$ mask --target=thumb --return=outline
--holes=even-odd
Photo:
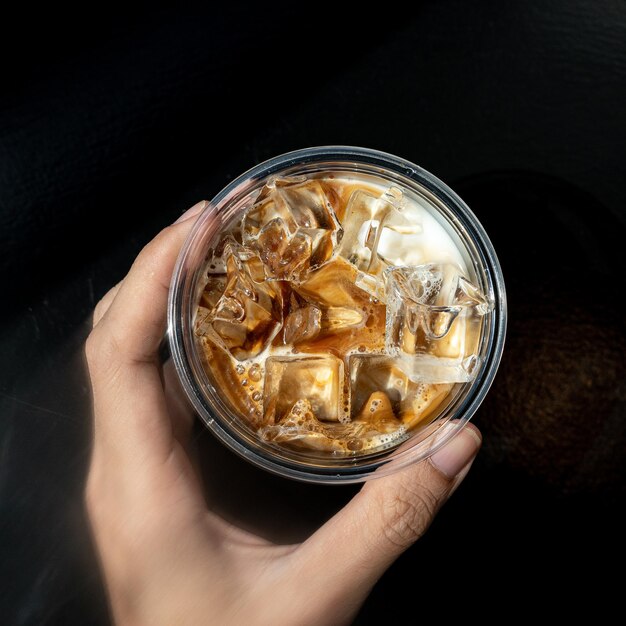
[[[327,571],[333,580],[325,579],[337,591],[341,589],[344,594],[359,590],[365,594],[392,562],[424,533],[440,508],[465,476],[481,445],[481,435],[476,427],[469,425],[428,459],[392,475],[368,482],[356,497],[301,546],[309,571]],[[328,572],[330,562],[333,570]]]

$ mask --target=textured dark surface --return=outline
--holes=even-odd
[[[214,195],[227,181],[260,160],[294,148],[331,143],[363,145],[392,152],[416,162],[453,185],[483,221],[501,257],[510,298],[510,332],[501,371],[477,418],[486,443],[471,475],[425,538],[394,565],[375,589],[356,622],[369,625],[382,615],[401,623],[417,623],[428,617],[497,616],[492,599],[504,600],[512,612],[535,614],[543,601],[558,616],[592,609],[597,620],[611,605],[610,581],[602,564],[617,555],[624,520],[617,514],[624,495],[625,340],[621,295],[624,287],[626,218],[626,6],[623,2],[547,0],[419,2],[408,14],[386,9],[374,17],[311,11],[306,27],[296,23],[297,7],[252,12],[197,4],[183,14],[161,4],[119,11],[91,7],[74,16],[83,27],[69,27],[57,7],[2,20],[3,81],[0,96],[0,269],[2,296],[0,343],[0,617],[7,624],[107,624],[108,615],[80,501],[90,440],[89,394],[80,351],[92,305],[121,277],[144,242],[195,200]],[[244,466],[202,434],[200,439],[215,450],[206,459],[231,467],[227,489],[214,486],[220,507],[231,516],[247,516],[249,525],[273,522],[249,513],[248,498],[261,495],[294,526],[294,537],[321,520],[352,492],[288,484]]]

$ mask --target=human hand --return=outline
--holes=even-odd
[[[93,453],[86,488],[87,507],[104,574],[114,619],[120,624],[147,625],[220,624],[273,625],[344,624],[350,621],[379,577],[394,560],[425,532],[439,508],[464,478],[480,446],[480,433],[470,425],[429,459],[385,477],[369,481],[347,505],[300,545],[277,545],[237,528],[207,509],[199,476],[189,456],[190,423],[184,420],[167,393],[157,351],[165,331],[168,288],[179,249],[205,203],[199,203],[144,247],[125,279],[101,300],[94,314],[94,327],[87,341],[86,352],[93,393],[95,423]]]

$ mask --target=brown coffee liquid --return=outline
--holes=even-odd
[[[195,320],[195,333],[209,379],[230,406],[234,414],[257,433],[262,440],[297,449],[351,455],[392,447],[407,438],[409,431],[432,421],[447,404],[459,384],[469,384],[475,371],[482,320],[490,305],[477,288],[466,278],[459,255],[451,241],[419,205],[397,188],[381,189],[367,182],[330,177],[322,178],[281,178],[268,181],[240,220],[221,232],[208,254],[203,276],[204,283]]]

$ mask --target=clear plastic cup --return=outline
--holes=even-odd
[[[216,195],[197,220],[180,253],[171,284],[168,315],[168,331],[171,354],[183,387],[199,416],[214,435],[226,446],[253,464],[284,477],[315,483],[352,483],[386,475],[429,456],[460,432],[482,402],[496,374],[504,345],[507,311],[504,281],[495,251],[481,224],[465,203],[445,184],[427,171],[399,157],[370,149],[340,146],[325,146],[299,150],[276,157],[258,165],[237,178]],[[205,265],[207,252],[222,229],[242,215],[268,179],[278,176],[313,176],[327,173],[342,177],[355,177],[402,189],[428,204],[431,211],[462,252],[466,264],[476,284],[492,303],[491,310],[485,315],[477,352],[478,358],[473,380],[461,386],[459,391],[436,418],[427,425],[409,432],[409,437],[399,445],[368,453],[349,455],[320,454],[312,450],[295,450],[263,440],[235,413],[205,369],[194,332],[194,320],[200,295],[201,282],[199,276]]]

